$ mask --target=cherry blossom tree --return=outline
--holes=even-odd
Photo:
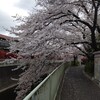
[[[100,1],[98,0],[70,0],[72,1],[68,0],[53,0],[55,1],[49,0],[45,0],[47,1],[42,0],[38,0],[39,4],[42,5],[48,9],[49,15],[46,19],[48,21],[49,19],[49,23],[54,22],[60,24],[62,26],[67,24],[67,26],[65,26],[66,30],[69,31],[71,31],[72,34],[74,32],[79,35],[79,33],[80,31],[82,35],[80,36],[83,36],[84,41],[87,43],[84,43],[90,45],[90,46],[92,50],[92,52],[97,51],[99,49],[97,45],[98,44],[96,39],[100,32],[99,19],[100,15],[99,17],[100,11]],[[70,27],[69,30],[68,29],[68,27]],[[47,7],[46,5],[47,3]],[[77,30],[79,31],[76,31]]]
[[[66,57],[62,57],[62,54],[70,51],[71,50],[68,44],[68,40],[70,44],[72,37],[71,33],[70,35],[60,28],[60,27],[53,24],[51,24],[47,27],[41,28],[41,21],[43,21],[43,17],[44,11],[41,13],[39,12],[35,14],[30,15],[30,16],[25,19],[24,19],[21,21],[25,20],[21,25],[13,28],[12,29],[10,32],[19,35],[18,43],[14,44],[13,42],[11,46],[11,51],[13,52],[17,50],[19,51],[19,55],[25,58],[21,59],[21,62],[24,62],[17,68],[21,68],[26,71],[20,75],[22,76],[19,79],[18,87],[16,88],[18,96],[17,96],[16,100],[22,100],[31,89],[33,85],[42,75],[50,73],[51,71],[59,65],[59,63],[55,62],[60,58],[62,58],[63,61],[66,60]],[[37,20],[39,23],[35,22]],[[39,21],[40,19],[40,22]]]
[[[18,50],[20,51],[18,55],[23,55],[25,59],[23,59],[24,63],[23,62],[21,69],[22,67],[25,71],[21,76],[19,80],[19,84],[17,88],[18,92],[18,96],[17,96],[16,100],[22,100],[22,99],[27,93],[31,88],[33,83],[37,80],[38,80],[41,75],[45,73],[48,73],[56,67],[48,67],[46,66],[50,65],[51,60],[48,58],[53,54],[54,56],[57,55],[57,56],[53,58],[58,58],[58,56],[60,56],[64,53],[68,52],[72,52],[72,48],[74,49],[73,52],[76,50],[75,47],[84,55],[91,60],[93,60],[93,52],[99,50],[99,45],[98,47],[99,42],[97,38],[99,36],[100,30],[99,18],[100,16],[100,1],[98,0],[37,0],[37,4],[43,8],[39,10],[38,9],[36,13],[32,13],[27,17],[21,18],[19,17],[15,20],[23,22],[19,25],[11,28],[10,32],[15,34],[19,36],[19,41],[18,43],[11,46],[11,50],[12,52]],[[53,61],[55,61],[55,59],[52,60]]]

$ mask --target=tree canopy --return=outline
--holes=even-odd
[[[36,13],[32,13],[27,17],[23,18],[17,17],[16,21],[17,20],[23,22],[19,25],[11,28],[10,32],[15,34],[18,35],[19,35],[19,40],[18,44],[12,46],[12,51],[17,49],[18,50],[19,50],[21,54],[28,54],[30,55],[39,53],[42,54],[42,57],[40,61],[42,61],[44,59],[53,52],[56,52],[57,55],[61,54],[65,52],[73,51],[72,48],[74,48],[74,50],[77,50],[73,47],[75,47],[82,52],[82,54],[90,58],[93,56],[93,52],[94,52],[100,49],[99,43],[99,39],[98,38],[100,34],[100,1],[98,0],[37,0],[37,4],[42,7],[41,8],[41,9],[36,11]],[[32,71],[28,71],[32,68],[34,69],[32,66],[36,66],[32,64],[26,72],[29,74]],[[80,44],[81,46],[78,45]],[[25,79],[23,82],[24,83]],[[29,80],[26,82],[27,83]]]

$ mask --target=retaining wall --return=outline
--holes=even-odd
[[[94,65],[95,63],[94,72],[94,78],[98,81],[100,82],[100,51],[98,51],[94,53]]]

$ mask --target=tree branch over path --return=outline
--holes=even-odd
[[[72,16],[79,20],[76,21],[79,22],[83,24],[84,24],[89,27],[90,31],[92,27],[88,22],[87,22],[80,19],[80,17],[79,17],[69,10],[67,11],[72,15],[74,15]]]
[[[75,44],[73,45],[78,49],[84,54],[88,57],[88,53],[86,52]]]

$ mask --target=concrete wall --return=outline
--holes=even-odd
[[[94,54],[94,65],[95,63],[94,72],[94,78],[98,81],[100,81],[100,51],[96,52]]]
[[[9,66],[11,65],[8,66],[0,66],[0,90],[7,88],[12,85],[15,84],[17,84],[17,81],[11,79],[11,77],[18,78],[20,73],[23,72],[21,70],[13,71],[11,70],[17,67],[17,65]]]

